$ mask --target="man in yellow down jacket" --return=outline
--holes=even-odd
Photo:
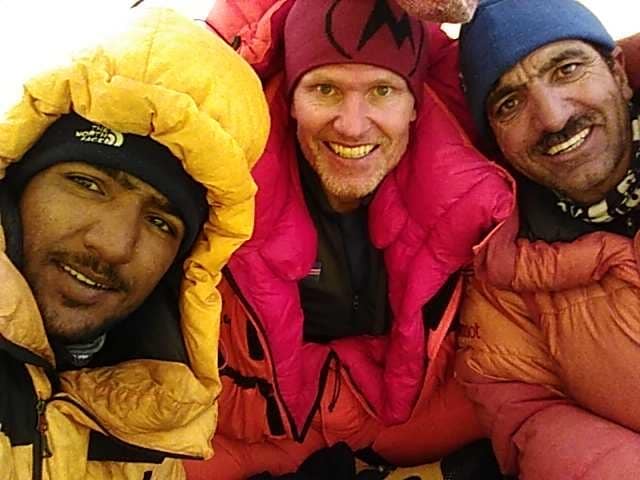
[[[476,278],[470,283],[462,313],[462,353],[457,371],[471,398],[476,402],[503,471],[526,479],[637,479],[640,475],[640,321],[639,212],[640,196],[640,125],[638,105],[624,70],[624,55],[597,19],[583,5],[573,0],[481,0],[475,18],[461,33],[461,65],[470,106],[479,127],[497,143],[518,187],[517,208],[476,250]]]
[[[220,271],[230,255],[252,233],[255,186],[248,172],[264,148],[269,125],[267,110],[260,83],[248,65],[219,38],[171,12],[157,9],[116,40],[79,57],[70,65],[27,82],[24,97],[0,123],[1,214],[0,257],[0,477],[4,480],[49,479],[53,480],[185,478],[179,458],[206,458],[212,455],[210,444],[217,417],[216,399],[220,391],[217,363]]]

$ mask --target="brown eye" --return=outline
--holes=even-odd
[[[102,193],[102,191],[99,186],[97,182],[89,177],[81,175],[75,174],[66,175],[66,178],[78,185],[89,191],[95,192]]]
[[[160,217],[155,215],[151,215],[147,217],[150,224],[161,231],[174,236],[175,232],[171,225],[167,221]]]
[[[498,118],[498,119],[507,117],[517,109],[519,102],[517,98],[512,96],[505,99],[497,104],[494,109],[494,116]]]
[[[578,72],[580,64],[576,63],[571,63],[560,66],[557,70],[557,75],[561,78],[569,78]]]

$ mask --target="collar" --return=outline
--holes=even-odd
[[[88,343],[64,345],[63,347],[66,359],[73,367],[80,368],[85,366],[90,362],[94,355],[100,351],[105,344],[106,334],[102,334],[94,340]]]

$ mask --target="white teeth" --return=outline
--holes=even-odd
[[[349,159],[357,159],[362,158],[369,154],[377,145],[375,144],[370,144],[362,145],[354,147],[348,147],[337,143],[327,142],[334,153],[341,157]]]
[[[106,285],[96,282],[90,279],[79,272],[66,265],[62,265],[63,270],[68,273],[77,280],[91,287],[101,289],[110,289]]]
[[[590,128],[586,128],[574,136],[562,143],[554,146],[548,149],[547,154],[552,156],[562,152],[562,153],[566,153],[578,147],[582,144],[584,140],[589,134],[591,130]]]

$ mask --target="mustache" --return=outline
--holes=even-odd
[[[100,257],[90,253],[84,253],[70,252],[57,250],[50,252],[46,261],[58,264],[65,264],[73,268],[77,268],[86,273],[98,282],[107,286],[111,289],[126,292],[131,291],[131,285],[121,277],[115,266],[100,259]]]
[[[553,146],[564,142],[586,128],[596,123],[595,114],[586,114],[584,115],[571,117],[560,131],[551,133],[543,134],[540,139],[536,144],[535,149],[537,153],[544,154]]]

